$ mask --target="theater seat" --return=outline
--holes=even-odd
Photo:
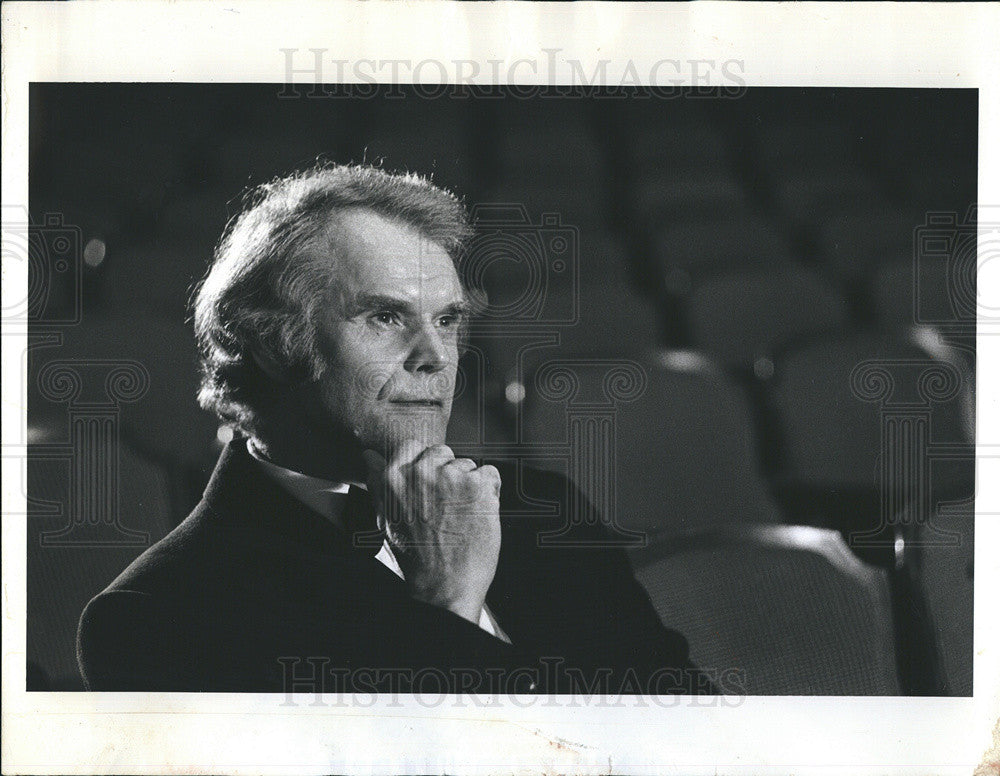
[[[447,442],[459,457],[483,457],[489,445],[507,444],[513,440],[511,430],[503,421],[502,413],[498,411],[503,389],[502,384],[495,379],[488,368],[487,354],[478,343],[471,343],[460,360],[456,380],[456,390],[448,427]]]
[[[796,171],[819,175],[851,169],[859,159],[859,133],[848,124],[831,121],[825,116],[822,121],[815,120],[797,121],[778,120],[766,121],[759,125],[754,132],[758,162],[764,171],[786,174]]]
[[[956,279],[948,276],[949,266],[930,266],[928,262],[917,264],[911,256],[906,259],[879,266],[873,274],[870,289],[871,304],[881,325],[887,328],[900,330],[920,324],[950,327],[961,324],[974,334],[977,308],[974,283],[971,288],[964,278],[959,279],[960,286],[956,287]],[[914,272],[919,265],[921,272]]]
[[[501,184],[488,190],[483,197],[483,202],[492,205],[502,204],[524,206],[534,224],[538,224],[546,214],[558,214],[561,224],[583,230],[602,230],[608,228],[610,220],[610,206],[606,188],[596,184],[587,185],[569,174],[542,181],[536,180],[526,183],[513,182]]]
[[[630,175],[640,174],[652,168],[673,171],[680,169],[724,171],[730,166],[731,149],[726,137],[703,114],[693,114],[686,105],[687,114],[676,111],[666,112],[663,105],[634,106],[622,105],[622,147],[620,151]]]
[[[652,229],[666,222],[679,223],[691,218],[692,214],[707,215],[746,209],[748,198],[736,175],[728,170],[697,169],[693,170],[647,170],[634,178],[631,199],[632,222],[645,229]]]
[[[890,515],[900,511],[909,497],[903,494],[902,485],[925,488],[920,499],[967,496],[973,482],[973,469],[969,460],[931,459],[930,447],[919,456],[932,462],[926,476],[893,467],[907,467],[916,444],[964,446],[971,441],[972,375],[960,358],[937,343],[924,344],[918,339],[882,334],[859,334],[832,336],[786,350],[774,358],[774,375],[763,383],[771,424],[773,451],[777,463],[775,482],[787,510],[801,520],[834,526],[847,531],[870,531],[879,525],[883,498]],[[880,464],[886,439],[886,481],[890,492],[883,493]],[[888,443],[909,429],[920,435],[907,442]],[[918,432],[917,419],[927,417],[927,432]]]
[[[693,219],[659,230],[654,239],[655,258],[668,290],[676,294],[686,293],[694,279],[723,271],[749,271],[774,268],[792,262],[791,251],[785,239],[775,227],[759,216],[745,210],[738,210],[700,219]]]
[[[197,197],[178,202],[162,212],[161,226],[171,222],[184,223],[183,231],[172,232],[173,242],[146,242],[134,245],[110,245],[103,267],[102,294],[106,309],[122,316],[143,317],[157,316],[178,321],[183,320],[186,314],[185,306],[191,289],[200,278],[211,256],[215,240],[219,237],[226,215],[223,199],[213,201],[214,212],[209,214],[207,205]],[[179,242],[183,234],[185,240],[193,237],[195,241]],[[96,316],[91,313],[87,322]]]
[[[579,252],[575,257],[568,251],[557,256],[548,251],[538,265],[544,268],[534,276],[527,267],[529,261],[507,261],[495,263],[487,278],[490,284],[489,295],[492,312],[488,319],[477,322],[478,330],[490,334],[479,339],[488,359],[490,373],[506,383],[519,378],[522,383],[540,357],[551,357],[552,353],[611,355],[647,358],[657,350],[661,337],[662,322],[658,311],[633,285],[623,246],[606,233],[576,233]],[[517,355],[519,350],[534,343],[555,343],[522,357],[520,379],[517,374]]]
[[[97,142],[73,136],[46,143],[44,154],[37,157],[38,186],[46,190],[58,192],[60,201],[68,203],[83,202],[126,202],[131,209],[155,210],[168,200],[184,176],[177,139],[165,140],[140,131],[119,134],[115,143]],[[32,159],[33,177],[37,165]]]
[[[576,185],[592,189],[606,189],[608,172],[602,148],[584,128],[546,125],[544,129],[531,126],[518,126],[501,133],[497,150],[498,182],[502,185],[522,188],[556,180],[567,180]]]
[[[818,275],[792,265],[749,273],[734,273],[708,279],[697,285],[686,302],[688,324],[692,343],[729,367],[750,367],[783,344],[810,336],[846,330],[849,324],[848,304],[842,295]]]
[[[795,228],[809,228],[837,213],[851,210],[859,199],[870,200],[876,198],[877,182],[874,177],[857,167],[846,166],[842,168],[804,172],[800,170],[789,171],[777,177],[773,184],[774,198],[778,212]]]
[[[905,261],[913,255],[914,232],[924,221],[922,213],[903,209],[882,198],[877,198],[853,209],[825,218],[819,227],[817,241],[821,259],[833,274],[850,283],[862,280],[882,264]]]
[[[154,268],[159,261],[171,260],[178,264],[177,271],[187,270],[192,277],[182,288],[157,288],[157,293],[165,296],[169,292],[176,292],[176,298],[184,299],[188,290],[206,265],[227,224],[237,211],[235,191],[209,190],[189,193],[164,205],[156,214],[156,241],[152,248],[144,245],[137,250],[153,255],[127,257],[142,269]],[[136,282],[131,278],[120,281],[126,284]]]
[[[570,441],[568,410],[580,411],[573,400],[561,401],[546,396],[544,383],[552,381],[551,364],[568,361],[580,388],[576,401],[591,401],[583,413],[598,417],[603,410],[595,401],[603,397],[611,410],[609,422],[614,445],[607,449],[595,441],[574,454],[598,457],[594,462],[602,470],[609,468],[615,490],[614,509],[618,525],[653,535],[670,535],[689,530],[732,524],[777,522],[780,516],[758,471],[756,441],[748,405],[743,393],[705,359],[695,353],[674,351],[664,355],[662,363],[646,365],[637,398],[610,403],[603,382],[621,360],[610,356],[573,359],[552,350],[539,352],[533,379],[529,378],[523,421],[524,441],[529,445],[565,444]],[[589,493],[590,482],[577,482],[587,496],[609,510],[606,493]]]
[[[675,537],[633,554],[637,579],[645,586],[662,621],[685,635],[690,644],[692,661],[712,675],[724,677],[721,684],[735,684],[750,695],[899,695],[886,573],[867,566],[855,558],[836,532],[800,526],[741,526]]]

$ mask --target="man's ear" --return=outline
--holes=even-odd
[[[291,377],[286,369],[280,364],[268,353],[258,349],[252,349],[252,355],[254,360],[258,367],[274,382],[280,384],[285,384],[289,382]]]

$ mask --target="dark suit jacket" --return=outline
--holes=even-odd
[[[264,473],[239,441],[227,446],[200,503],[178,528],[143,554],[85,608],[80,623],[77,654],[85,681],[91,690],[310,692],[572,692],[625,693],[714,692],[712,684],[689,664],[685,639],[662,626],[644,590],[635,581],[623,551],[607,548],[539,547],[539,533],[565,524],[564,514],[543,518],[517,516],[519,492],[565,506],[570,492],[565,477],[526,470],[518,488],[515,468],[499,465],[504,484],[501,500],[502,542],[498,568],[486,601],[513,643],[508,644],[448,611],[410,599],[401,580],[374,558],[374,551],[356,549],[331,523],[287,494]],[[572,536],[592,540],[601,529],[579,526]]]

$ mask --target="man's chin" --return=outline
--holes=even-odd
[[[447,420],[440,408],[409,408],[404,412],[394,413],[383,426],[380,433],[369,438],[381,440],[376,448],[389,460],[400,446],[406,441],[415,440],[427,447],[444,443]]]

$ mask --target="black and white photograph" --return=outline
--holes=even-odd
[[[5,519],[23,526],[24,646],[5,655],[5,678],[22,675],[26,703],[62,698],[72,709],[140,708],[144,696],[194,715],[200,702],[255,703],[253,715],[368,714],[372,704],[415,702],[429,718],[557,709],[567,721],[599,720],[605,707],[635,706],[666,731],[681,712],[762,715],[772,702],[821,712],[825,704],[967,704],[987,691],[975,609],[992,607],[975,558],[985,558],[978,484],[992,472],[981,412],[983,244],[1000,228],[1000,209],[980,199],[983,90],[970,86],[757,84],[744,59],[661,58],[634,83],[542,47],[535,69],[569,63],[569,81],[480,83],[414,74],[412,61],[342,60],[336,50],[287,45],[270,56],[286,80],[34,79],[26,85],[27,199],[4,201],[3,260],[26,271],[27,287],[4,299],[4,364],[20,377],[24,437],[5,439]],[[523,722],[561,756],[539,766],[585,773],[588,744]],[[428,751],[365,772],[466,772],[463,760],[435,760]],[[190,772],[255,772],[253,763],[199,762]],[[501,751],[478,767],[520,773]],[[353,772],[361,764],[332,756],[321,772]]]
[[[36,84],[32,93],[31,211],[48,214],[28,239],[41,250],[28,357],[28,675],[31,689],[210,691],[504,691],[636,693],[971,695],[972,687],[974,343],[977,110],[975,90],[783,89],[705,90],[566,90],[463,92],[446,87],[345,89],[316,96],[310,87],[87,84]],[[61,258],[69,270],[43,276]]]

